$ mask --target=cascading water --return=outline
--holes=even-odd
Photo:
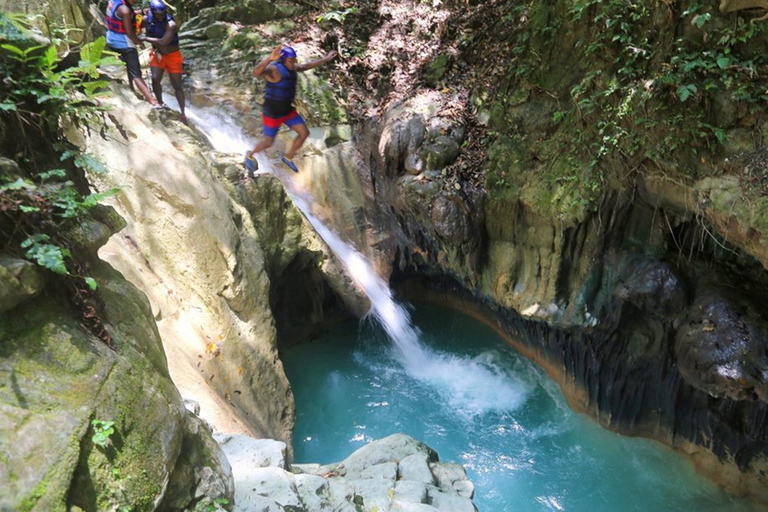
[[[281,180],[293,201],[321,237],[342,262],[349,273],[362,289],[371,302],[371,315],[377,319],[393,342],[397,358],[412,376],[430,385],[454,408],[461,414],[472,415],[492,410],[513,410],[523,403],[529,392],[529,387],[491,362],[482,362],[448,356],[427,348],[420,342],[418,329],[413,326],[409,312],[394,300],[391,289],[375,272],[366,258],[324,225],[310,210],[311,199],[294,188],[290,175],[274,169],[270,160],[263,153],[257,156],[260,172],[270,172]],[[189,107],[187,111],[188,118],[203,132],[217,151],[241,154],[253,147],[255,141],[243,135],[242,130],[224,110],[218,110]],[[493,394],[488,394],[488,389],[493,389]],[[486,385],[477,386],[481,382]]]

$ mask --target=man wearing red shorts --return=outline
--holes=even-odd
[[[262,78],[267,82],[262,109],[262,115],[264,138],[257,144],[253,150],[246,153],[245,160],[245,168],[251,175],[258,165],[252,154],[265,150],[272,146],[276,135],[281,125],[285,124],[298,134],[287,153],[281,158],[283,162],[295,172],[299,172],[293,160],[295,154],[305,141],[309,133],[306,123],[297,112],[293,104],[296,92],[297,80],[297,73],[311,69],[328,62],[336,56],[335,51],[329,53],[323,58],[300,65],[296,62],[296,52],[291,48],[280,45],[254,68],[253,75],[258,78]]]
[[[152,44],[153,48],[150,59],[150,66],[152,74],[152,87],[158,102],[163,103],[161,82],[165,71],[167,70],[181,111],[181,120],[186,123],[185,108],[185,97],[182,86],[183,59],[179,48],[178,26],[172,15],[168,13],[165,3],[161,0],[151,0],[149,9],[143,23],[147,34],[140,38]]]

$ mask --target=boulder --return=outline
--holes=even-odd
[[[477,509],[471,500],[452,493],[443,492],[434,487],[429,486],[428,488],[428,503],[439,511],[448,512],[477,512]]]
[[[689,383],[714,397],[727,397],[734,400],[755,400],[768,401],[768,320],[762,307],[756,305],[739,291],[735,289],[703,285],[697,292],[695,299],[676,335],[675,348],[679,370]]]
[[[241,467],[258,468],[271,467],[283,469],[287,469],[286,458],[286,446],[284,442],[268,439],[256,439],[243,435],[217,434],[213,437],[222,448],[232,467]]]
[[[0,469],[0,510],[55,511],[78,507],[84,510],[104,510],[125,506],[147,509],[155,507],[164,496],[167,484],[177,464],[184,437],[184,408],[169,375],[158,332],[145,296],[108,266],[96,261],[90,270],[100,284],[99,290],[104,302],[108,329],[117,348],[113,350],[92,335],[82,330],[67,301],[51,292],[12,316],[4,316],[0,321],[3,348],[0,354],[0,379],[11,384],[0,388],[0,450],[3,454]],[[94,436],[104,423],[93,425],[90,421],[113,422],[112,433],[105,433],[98,444]]]
[[[226,503],[226,510],[233,510],[235,489],[231,466],[218,443],[212,438],[210,428],[192,412],[186,411],[184,425],[184,436],[181,453],[169,481],[167,491],[160,508],[165,512],[181,512],[192,508],[202,501],[212,504],[218,501]]]
[[[430,462],[437,462],[438,456],[436,452],[425,444],[405,434],[394,434],[385,438],[366,445],[352,454],[339,465],[339,472],[350,479],[357,479],[361,478],[363,471],[372,466],[392,461],[400,461],[411,455],[418,454],[423,454],[426,460]]]
[[[418,482],[424,484],[435,484],[435,479],[429,468],[429,454],[425,452],[419,452],[408,456],[402,459],[398,466],[398,472],[402,480]]]
[[[45,278],[39,266],[29,261],[12,257],[8,255],[0,254],[0,313],[12,309],[23,302],[37,295],[45,286]]]

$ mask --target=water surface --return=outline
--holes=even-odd
[[[538,368],[504,343],[492,330],[473,319],[448,310],[420,305],[412,314],[432,362],[424,368],[406,370],[384,331],[371,322],[345,322],[324,333],[319,339],[289,348],[282,356],[296,400],[297,418],[294,440],[296,462],[328,463],[342,460],[365,443],[401,431],[423,441],[438,451],[442,460],[463,463],[476,487],[475,503],[482,512],[512,511],[517,512],[542,511],[597,512],[639,511],[752,512],[762,510],[729,495],[709,481],[697,475],[687,462],[659,443],[615,435],[569,409],[557,385]]]

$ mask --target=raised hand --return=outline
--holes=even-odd
[[[270,59],[271,61],[275,61],[279,60],[280,56],[280,53],[283,47],[282,43],[274,49],[270,55]]]
[[[338,55],[338,54],[335,50],[330,52],[322,59],[326,62],[328,62],[334,58]]]

